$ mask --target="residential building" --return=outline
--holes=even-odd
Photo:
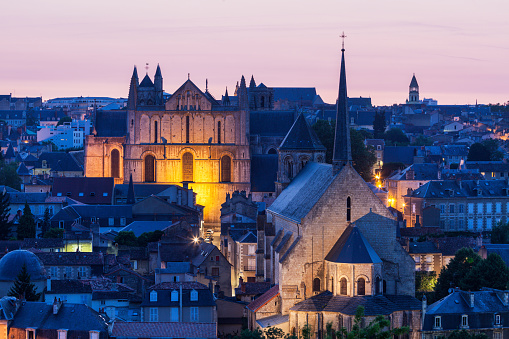
[[[78,177],[58,177],[53,180],[52,196],[57,197],[68,197],[80,202],[80,203],[94,205],[111,205],[114,185],[114,181],[113,178],[100,178]]]
[[[509,178],[509,164],[502,161],[466,161],[465,164],[466,168],[470,169],[477,170],[483,175],[485,180],[490,180],[505,179]]]
[[[218,332],[216,323],[185,323],[181,322],[177,323],[171,322],[114,322],[111,327],[111,338],[122,339],[130,339],[145,338],[149,339],[164,338],[204,339],[213,339],[217,338]]]
[[[74,120],[70,122],[66,122],[61,125],[45,124],[40,126],[37,132],[37,142],[51,141],[60,150],[72,148],[80,148],[84,146],[85,136],[91,133],[91,122],[88,120]]]
[[[87,279],[93,277],[100,277],[104,271],[104,256],[102,253],[86,252],[52,252],[48,253],[36,253],[36,255],[43,264],[50,279],[58,280],[73,279]]]
[[[39,176],[39,175],[47,177],[83,177],[83,168],[73,156],[71,153],[57,152],[49,152],[47,153],[42,153],[39,157],[37,162],[33,170],[33,175]]]

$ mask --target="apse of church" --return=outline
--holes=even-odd
[[[220,207],[227,193],[250,190],[249,112],[242,105],[248,98],[239,97],[239,106],[223,105],[210,94],[207,89],[203,92],[189,79],[164,102],[163,97],[163,81],[160,69],[158,65],[153,83],[148,75],[139,83],[136,67],[131,80],[127,110],[122,112],[126,125],[124,137],[105,136],[95,135],[87,136],[85,155],[85,166],[86,176],[95,177],[115,177],[116,183],[125,183],[131,174],[135,183],[158,183],[187,185],[197,193],[197,204],[204,206],[204,220],[206,227],[217,230],[220,225],[219,219]],[[241,82],[240,96],[247,96],[244,78]]]

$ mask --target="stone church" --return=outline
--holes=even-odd
[[[295,178],[291,181],[267,210],[268,218],[274,225],[276,233],[270,247],[270,263],[265,266],[265,278],[275,283],[278,288],[277,298],[272,290],[270,306],[278,305],[269,319],[257,320],[258,324],[281,325],[290,332],[297,333],[305,324],[309,324],[318,338],[330,321],[335,329],[344,327],[351,329],[357,305],[365,305],[367,317],[382,314],[389,316],[394,326],[408,325],[413,330],[419,330],[420,304],[414,297],[414,262],[397,240],[397,224],[394,217],[352,166],[349,122],[348,118],[344,48],[342,54],[333,161],[332,165],[310,161]],[[247,307],[263,313],[262,307]],[[411,337],[417,337],[417,332],[412,332]]]
[[[228,89],[222,99],[215,99],[206,87],[204,92],[188,78],[171,96],[164,93],[162,73],[158,64],[153,80],[146,74],[140,83],[136,66],[131,77],[127,110],[97,112],[94,133],[86,137],[85,154],[85,177],[114,177],[116,183],[127,183],[131,175],[135,183],[175,184],[190,187],[197,195],[197,203],[204,206],[205,229],[218,232],[220,228],[220,208],[228,193],[242,190],[252,194],[256,201],[275,199],[276,187],[285,187],[309,160],[321,162],[325,160],[325,149],[302,116],[298,120],[295,111],[274,111],[274,90],[261,83],[257,86],[253,76],[248,87],[243,75],[233,97],[228,95]],[[279,151],[282,142],[284,147]]]

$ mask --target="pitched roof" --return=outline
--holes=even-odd
[[[20,175],[31,175],[30,172],[23,162],[21,162],[18,167],[16,171],[17,174]]]
[[[507,197],[506,189],[509,188],[505,180],[463,180],[460,182],[456,180],[438,180],[436,181],[430,181],[412,192],[410,196],[418,198],[442,198],[446,199],[457,198],[478,197],[478,189],[482,192],[481,196],[489,198],[496,197]]]
[[[440,252],[432,241],[425,241],[423,242],[410,242],[409,245],[409,253],[416,254],[439,253],[441,253]]]
[[[59,177],[54,178],[52,196],[67,196],[85,204],[111,204],[112,200],[112,195],[114,184],[114,178],[110,177]]]
[[[154,285],[150,287],[149,286],[149,290],[173,290],[178,289],[182,286],[183,289],[196,289],[194,290],[203,289],[207,289],[209,288],[205,285],[198,282],[190,281],[188,282],[165,282]]]
[[[254,112],[250,112],[250,135],[274,136],[278,136],[283,137],[287,134],[294,122],[295,116],[293,111],[258,111]]]
[[[92,293],[92,288],[90,284],[86,284],[83,280],[71,279],[64,280],[48,280],[48,286],[50,286],[50,290],[46,290],[46,294],[75,294]]]
[[[97,133],[96,136],[99,137],[122,137],[126,136],[127,132],[127,123],[126,125],[127,114],[126,110],[107,110],[109,111],[98,110],[96,113],[95,129]]]
[[[312,100],[317,96],[316,88],[312,87],[274,87],[274,101],[283,100],[285,99],[291,101],[297,101]]]
[[[134,221],[119,231],[127,232],[132,231],[138,237],[145,232],[162,231],[171,226],[173,222],[169,221]]]
[[[295,311],[314,312],[336,312],[349,315],[355,315],[358,306],[364,306],[366,316],[387,315],[397,311],[410,310],[419,310],[421,307],[421,302],[413,297],[404,295],[387,295],[365,296],[356,296],[352,297],[344,296],[333,296],[331,292],[326,291],[319,294],[294,305],[291,310]]]
[[[300,223],[302,218],[304,218],[314,206],[333,181],[335,177],[332,172],[332,166],[329,164],[309,162],[293,180],[290,184],[277,198],[267,210],[292,220]]]
[[[252,311],[255,312],[266,304],[278,295],[279,295],[279,285],[275,285],[266,292],[254,300],[254,301],[247,305],[247,308]]]
[[[382,262],[380,258],[358,228],[354,224],[348,226],[335,244],[325,258],[325,260],[338,263],[349,263],[353,264],[366,263],[380,263]]]
[[[132,338],[217,338],[217,327],[216,323],[195,323],[173,322],[123,322],[115,321],[112,326],[111,334],[113,337]]]
[[[269,282],[242,282],[242,283],[241,287],[235,288],[235,294],[236,296],[241,295],[257,295],[262,294],[268,291],[271,287],[271,283]]]
[[[385,146],[384,150],[383,161],[385,163],[391,163],[389,162],[398,163],[402,163],[408,165],[413,164],[414,160],[414,156],[417,155],[417,148],[421,148],[416,146]]]
[[[309,125],[306,120],[302,112],[297,118],[289,131],[279,147],[279,149],[286,150],[299,150],[303,149],[308,150],[321,150],[325,151],[326,149],[322,144],[313,129]]]
[[[414,74],[411,80],[410,87],[418,87],[418,84],[416,79],[415,74]]]
[[[43,161],[46,161],[47,167],[53,170],[55,169],[59,171],[70,171],[81,172],[83,171],[83,167],[79,165],[73,157],[69,153],[59,152],[47,152],[41,154],[39,158],[35,167],[38,168],[42,168]]]
[[[265,155],[251,155],[251,192],[275,192],[275,181],[277,180],[278,160],[278,154],[269,154]]]
[[[42,252],[40,253],[35,253],[45,266],[62,266],[85,265],[104,265],[104,260],[103,253],[97,252]]]
[[[148,73],[143,79],[140,84],[139,87],[154,87],[154,85],[152,81],[148,75]]]

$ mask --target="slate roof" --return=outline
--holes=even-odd
[[[509,244],[485,244],[483,245],[486,249],[488,255],[492,253],[495,253],[499,255],[503,259],[505,263],[509,266]]]
[[[383,163],[402,163],[408,165],[413,164],[416,150],[421,147],[413,146],[384,146]]]
[[[265,328],[285,323],[289,322],[289,315],[283,315],[277,314],[275,315],[259,319],[256,320],[256,322],[261,328]]]
[[[421,163],[419,164],[414,164],[400,171],[395,172],[392,176],[387,179],[392,180],[407,180],[406,176],[408,171],[414,170],[414,179],[408,179],[411,180],[438,180],[438,174],[439,170],[437,164],[425,163]]]
[[[257,236],[250,231],[249,232],[245,234],[241,237],[239,238],[238,242],[241,243],[257,243]]]
[[[382,263],[380,258],[364,236],[362,234],[360,230],[356,226],[351,224],[345,230],[341,236],[324,259],[331,262],[340,263],[358,264],[363,263]]]
[[[191,271],[191,263],[189,262],[168,262],[165,269],[161,269],[157,268],[155,269],[156,273],[162,274],[166,274],[170,273],[175,274],[181,274],[190,273]]]
[[[72,279],[68,279],[64,280],[51,280],[51,290],[47,290],[45,294],[75,294],[92,293],[92,288],[90,284],[85,284],[82,280]]]
[[[16,313],[16,309],[17,305],[15,305],[19,302],[15,297],[11,297],[5,296],[0,299],[0,319],[3,320],[12,320]]]
[[[247,308],[252,311],[255,312],[266,304],[278,295],[279,295],[279,285],[275,285],[263,294],[247,305]]]
[[[22,242],[22,243],[23,248],[35,248],[39,249],[48,248],[62,248],[64,247],[64,243],[62,238],[25,238]]]
[[[9,327],[22,329],[31,328],[37,328],[38,330],[51,329],[55,330],[62,329],[66,329],[69,331],[79,331],[88,332],[92,330],[98,331],[106,333],[107,329],[106,321],[96,312],[84,304],[79,304],[63,303],[56,315],[53,314],[53,306],[42,302],[24,302],[19,309]]]
[[[217,338],[217,325],[214,323],[194,323],[172,322],[121,322],[117,321],[113,323],[111,336],[115,337],[126,338]]]
[[[472,237],[444,237],[442,238],[436,238],[433,240],[441,253],[445,256],[454,256],[457,251],[465,247],[470,248],[474,248],[476,245],[476,240]]]
[[[468,147],[464,145],[443,145],[442,148],[442,154],[445,156],[467,156],[469,151]]]
[[[9,195],[10,200],[10,204],[24,204],[27,202],[30,204],[41,204],[45,202],[47,197],[48,197],[48,193],[30,192],[31,193],[19,192],[10,192]]]
[[[311,87],[274,87],[274,102],[282,99],[286,99],[290,101],[295,101],[314,100],[317,94],[316,89],[317,88]]]
[[[408,87],[418,87],[418,84],[416,79],[415,74],[414,74],[411,80],[410,86]]]
[[[509,188],[505,180],[461,180],[461,189],[459,181],[453,180],[440,180],[438,181],[430,181],[413,191],[409,196],[419,198],[441,198],[445,199],[458,198],[478,198],[477,188],[482,191],[481,197],[507,197],[506,189]]]
[[[291,183],[277,198],[268,209],[268,210],[298,223],[306,216],[330,185],[334,178],[332,171],[332,165],[321,163],[309,162],[294,179]]]
[[[478,162],[467,161],[465,164],[468,169],[478,169],[480,173],[481,172],[487,173],[494,172],[509,172],[509,163],[505,163],[502,161],[476,161]]]
[[[461,316],[465,314],[468,315],[468,324],[470,329],[493,328],[494,324],[494,314],[501,314],[501,324],[507,324],[509,320],[509,306],[504,305],[501,298],[505,291],[500,291],[486,288],[481,291],[471,292],[467,292],[456,289],[451,293],[442,299],[428,306],[424,319],[423,328],[424,332],[433,330],[435,316],[441,316],[441,324],[443,330],[453,330],[458,328],[461,324]],[[474,307],[470,307],[470,293],[474,294]]]
[[[30,172],[23,162],[21,162],[18,167],[16,171],[17,174],[21,176],[24,175],[31,175]]]
[[[252,111],[250,114],[250,135],[273,136],[279,136],[283,137],[287,134],[294,122],[294,111]]]
[[[406,227],[404,228],[400,228],[400,233],[402,237],[416,237],[429,234],[441,234],[444,232],[438,227]]]
[[[47,163],[47,168],[50,168],[53,172],[53,170],[64,171],[70,171],[81,172],[83,171],[83,167],[79,165],[73,157],[69,153],[59,152],[47,152],[41,154],[39,158],[35,167],[38,168],[43,168],[42,165],[44,159]]]
[[[95,129],[97,137],[123,137],[127,135],[127,125],[126,121],[127,117],[127,110],[110,110],[104,111],[99,109],[96,113]]]
[[[297,118],[289,131],[279,147],[280,149],[285,150],[321,150],[325,151],[326,149],[322,144],[313,129],[309,125],[306,120],[302,112]]]
[[[413,297],[404,295],[387,295],[365,296],[356,296],[352,297],[344,296],[333,296],[331,292],[326,291],[319,294],[294,305],[291,310],[295,311],[314,312],[335,312],[350,315],[355,315],[358,306],[364,306],[366,316],[387,315],[397,311],[410,310],[421,310],[421,302]]]
[[[114,184],[114,178],[110,177],[59,177],[54,178],[53,185],[52,196],[67,196],[85,204],[111,204]]]
[[[156,195],[162,192],[173,185],[156,184],[152,184],[134,183],[133,185],[136,198],[143,198],[148,197],[152,195]],[[129,184],[116,184],[114,188],[114,192],[115,198],[126,198],[128,194]]]
[[[139,85],[139,87],[154,87],[154,85],[152,81],[148,75],[148,73],[143,79]]]
[[[181,285],[183,289],[193,289],[197,290],[202,289],[207,289],[209,288],[205,285],[198,282],[191,281],[189,282],[165,282],[154,285],[148,288],[150,290],[172,290],[179,289]]]
[[[278,160],[278,154],[269,154],[265,155],[251,155],[251,192],[275,192],[275,181],[277,180]]]
[[[235,294],[236,296],[241,295],[257,295],[262,294],[268,291],[271,287],[271,283],[269,282],[243,282],[241,287],[235,288]],[[244,290],[244,293],[242,290],[242,286],[243,286]]]
[[[142,234],[146,232],[152,232],[157,230],[162,231],[171,226],[173,222],[169,221],[134,221],[119,231],[123,231],[127,232],[132,231],[138,237]]]
[[[97,252],[42,252],[40,253],[36,253],[37,257],[41,260],[44,265],[49,266],[68,266],[91,265],[89,266],[98,265],[104,265],[104,260],[103,253]]]

